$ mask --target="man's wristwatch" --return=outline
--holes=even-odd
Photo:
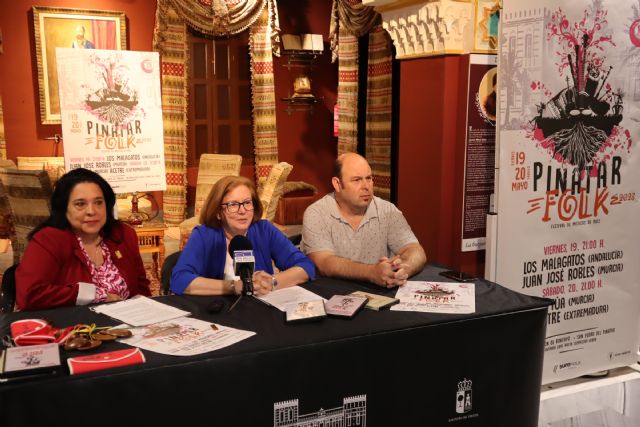
[[[277,289],[278,283],[277,279],[275,275],[272,275],[271,277],[272,291]]]

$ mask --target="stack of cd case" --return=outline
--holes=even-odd
[[[325,309],[328,315],[337,317],[352,318],[368,303],[368,298],[363,296],[347,295],[333,295],[325,304]]]

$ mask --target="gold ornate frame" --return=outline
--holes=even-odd
[[[55,47],[66,47],[70,48],[75,40],[75,29],[81,26],[85,28],[85,39],[94,40],[91,28],[93,22],[115,22],[115,40],[109,40],[109,44],[114,44],[116,50],[126,49],[126,17],[124,12],[42,7],[33,6],[35,42],[38,74],[40,114],[42,124],[61,124],[61,119],[58,96],[57,75],[55,52]],[[96,48],[104,48],[96,43]]]

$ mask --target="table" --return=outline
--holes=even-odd
[[[476,282],[476,313],[463,315],[363,310],[353,319],[328,318],[316,323],[286,324],[281,312],[247,296],[230,312],[226,310],[235,299],[230,297],[163,296],[158,300],[189,311],[196,318],[257,332],[255,336],[229,347],[203,355],[181,358],[145,351],[146,364],[74,376],[61,371],[58,375],[0,385],[0,423],[3,427],[48,425],[53,414],[59,414],[65,425],[113,426],[120,423],[128,425],[307,426],[448,426],[535,427],[537,423],[548,300],[520,294],[496,284],[480,280]],[[61,309],[7,314],[0,321],[0,333],[7,334],[11,321],[22,318],[48,318],[60,327],[79,322],[112,325],[117,323],[82,306]],[[364,289],[391,296],[395,292],[358,282],[321,278],[303,286],[325,297]],[[436,273],[443,269],[430,265],[413,280],[447,281]],[[211,302],[221,298],[226,308],[220,313],[210,313]],[[127,348],[124,344],[115,342],[102,345],[101,351]],[[468,404],[466,411],[456,412],[459,396]],[[63,357],[76,356],[81,352],[63,352]]]
[[[167,227],[164,223],[151,221],[152,222],[144,222],[141,226],[132,226],[136,232],[138,239],[139,250],[141,254],[148,253],[152,254],[154,269],[157,278],[159,279],[165,256],[164,234]]]
[[[633,365],[611,369],[607,376],[596,378],[579,377],[559,382],[543,385],[541,393],[541,399],[539,422],[539,427],[567,426],[572,425],[636,426],[640,425],[640,364]]]

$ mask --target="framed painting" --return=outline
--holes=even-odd
[[[126,49],[126,18],[124,12],[42,7],[33,6],[35,40],[38,74],[40,113],[42,124],[61,124],[61,119],[59,103],[56,58],[56,47],[119,50]]]

